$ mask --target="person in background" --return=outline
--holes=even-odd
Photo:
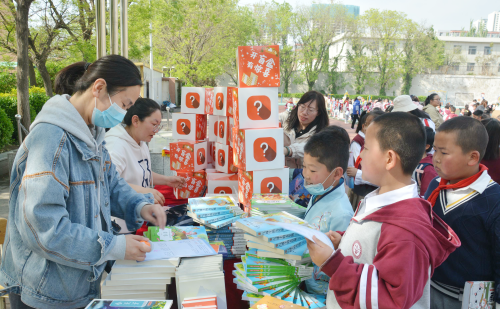
[[[444,118],[442,119],[445,121],[458,116],[455,112],[456,112],[456,108],[452,105],[450,105],[449,104],[448,109],[445,110],[445,114],[446,114]]]
[[[435,129],[436,129],[444,122],[443,117],[440,113],[438,109],[438,108],[441,104],[441,101],[439,95],[435,93],[433,93],[427,97],[425,101],[425,105],[423,109],[423,111],[427,113],[428,114],[435,125]]]
[[[319,132],[323,129],[328,126],[329,122],[328,111],[327,113],[324,97],[322,94],[316,91],[309,91],[302,96],[292,111],[280,113],[279,118],[284,130],[284,152],[286,166],[292,169],[301,168],[304,154],[304,146],[307,141],[314,133]]]
[[[429,127],[435,130],[435,124],[427,113],[421,110],[416,106],[408,95],[402,95],[395,98],[394,103],[394,107],[392,112],[407,112],[419,118],[425,127]]]
[[[164,205],[165,200],[163,194],[153,188],[156,185],[166,185],[175,188],[179,188],[183,187],[185,183],[185,179],[177,176],[166,176],[158,174],[152,171],[151,160],[148,144],[156,133],[161,129],[161,114],[160,107],[154,100],[145,98],[139,98],[134,105],[127,112],[124,118],[123,123],[114,127],[107,132],[105,136],[106,145],[118,173],[137,193],[152,193],[157,204]]]
[[[357,135],[353,139],[350,145],[350,149],[348,165],[346,173],[346,180],[349,185],[349,183],[353,186],[349,191],[348,196],[353,209],[355,210],[363,197],[377,188],[376,186],[362,179],[361,159],[360,154],[364,147],[365,141],[365,134],[368,127],[375,118],[384,114],[382,111],[373,111],[369,113],[364,112],[361,117],[356,130]]]
[[[344,102],[343,110],[345,123],[346,125],[348,121],[350,116],[349,101],[349,99],[348,96]]]
[[[426,149],[422,159],[415,170],[412,176],[413,180],[417,183],[419,194],[422,198],[424,196],[430,183],[437,175],[432,162],[433,154],[433,146],[435,135],[435,133],[433,129],[429,127],[425,127],[426,135]]]
[[[468,117],[472,117],[472,114],[470,110],[465,110],[463,113],[464,116]]]
[[[433,163],[439,178],[435,178],[428,187],[425,197],[432,206],[436,216],[440,218],[454,230],[461,241],[462,245],[445,260],[442,265],[436,268],[432,276],[430,308],[435,309],[461,308],[464,284],[468,281],[495,281],[494,291],[500,291],[500,285],[500,246],[500,185],[493,181],[488,173],[488,168],[481,163],[488,145],[488,134],[486,128],[479,121],[466,117],[457,117],[444,122],[437,130],[434,143],[435,153],[433,157]],[[500,304],[500,294],[495,293],[494,301]]]
[[[488,134],[488,143],[486,149],[485,154],[481,162],[484,165],[488,168],[488,173],[495,182],[500,183],[500,123],[497,119],[489,118],[490,119],[480,120],[485,127]]]
[[[351,125],[351,129],[354,129],[354,124],[355,126],[356,120],[357,122],[361,113],[361,109],[360,100],[361,97],[357,97],[354,102],[353,107],[351,113],[352,122]]]
[[[473,112],[472,117],[477,120],[481,120],[483,115],[484,115],[484,112],[482,110],[478,109],[477,109]]]
[[[305,181],[305,187],[312,196],[307,207],[304,220],[318,230],[325,232],[332,230],[339,231],[345,231],[353,215],[353,212],[345,191],[343,175],[347,167],[347,163],[349,156],[349,136],[345,129],[337,126],[330,126],[310,138],[305,147],[303,176]],[[312,279],[306,280],[306,286],[309,293],[326,295],[328,289],[328,283],[330,278],[323,273],[319,273],[319,265],[314,265],[315,270]]]
[[[9,202],[9,217],[0,272],[0,284],[6,288],[2,293],[9,293],[11,308],[55,308],[67,309],[82,308],[100,295],[102,275],[110,260],[144,260],[151,247],[143,243],[147,238],[134,235],[115,235],[111,222],[111,214],[124,219],[130,229],[140,227],[145,220],[163,229],[166,221],[166,214],[160,205],[154,205],[152,196],[137,193],[119,176],[104,144],[105,128],[110,128],[120,123],[126,112],[138,99],[142,82],[140,71],[130,60],[118,55],[109,55],[100,58],[93,63],[79,62],[69,65],[60,71],[56,80],[65,82],[74,95],[55,95],[47,101],[31,126],[29,135],[25,139],[16,156],[11,177],[11,196]]]

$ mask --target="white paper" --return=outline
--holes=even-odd
[[[321,241],[326,244],[334,250],[333,244],[326,234],[325,234],[320,231],[300,225],[287,223],[267,221],[265,221],[266,224],[275,225],[296,233],[301,235],[310,240],[314,242],[313,237],[314,236]]]
[[[152,246],[152,251],[146,254],[145,261],[151,260],[155,260],[179,257],[191,257],[204,256],[215,255],[217,254],[211,246],[205,241],[201,239],[197,238],[195,239],[181,240],[175,241],[155,242],[151,242]]]
[[[173,239],[173,234],[171,229],[165,228],[167,229],[159,229],[158,232],[159,239],[162,241],[172,241]]]

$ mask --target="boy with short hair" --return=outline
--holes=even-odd
[[[332,241],[335,250],[314,237],[315,242],[308,241],[308,246],[313,262],[321,266],[321,270],[330,277],[327,299],[327,308],[428,308],[430,300],[430,277],[435,269],[461,244],[454,232],[440,219],[432,213],[431,205],[418,196],[417,187],[410,177],[425,151],[425,131],[420,119],[408,113],[394,112],[375,118],[367,130],[364,149],[361,154],[363,162],[363,178],[380,187],[364,198],[345,233],[330,232],[326,233]]]
[[[460,308],[463,290],[466,281],[495,281],[495,301],[500,304],[500,185],[493,181],[489,175],[486,167],[480,163],[485,153],[488,142],[488,133],[480,121],[467,117],[457,117],[444,122],[438,129],[435,137],[434,146],[435,151],[433,159],[434,166],[440,178],[434,179],[429,186],[425,196],[433,206],[435,213],[448,224],[457,234],[463,244],[440,266],[436,269],[432,278],[431,303],[431,308]]]
[[[349,156],[349,145],[350,141],[349,136],[345,129],[337,126],[331,126],[310,137],[304,148],[303,173],[305,187],[312,195],[307,208],[304,219],[318,230],[327,231],[334,230],[345,231],[353,215],[353,211],[345,190],[343,175],[347,167]],[[309,292],[315,294],[327,294],[329,278],[323,273],[319,273],[319,268],[315,266],[314,278],[307,280],[306,285]]]

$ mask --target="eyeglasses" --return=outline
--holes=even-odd
[[[317,112],[318,111],[317,109],[309,108],[306,107],[305,104],[300,104],[298,108],[299,112],[309,114],[313,114]]]
[[[442,101],[441,100],[440,98],[439,98],[435,99],[432,100]]]
[[[158,125],[154,125],[153,129],[154,127],[153,132],[155,133],[159,132],[163,127],[163,125],[161,124],[156,124]]]

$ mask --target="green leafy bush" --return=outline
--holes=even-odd
[[[12,136],[14,131],[14,127],[11,121],[4,110],[0,107],[0,149],[1,149],[12,142]]]
[[[5,93],[9,92],[13,89],[15,89],[17,83],[16,74],[9,73],[5,72],[1,72],[0,75],[0,93]]]
[[[17,141],[17,123],[15,117],[17,113],[17,97],[10,94],[0,94],[0,108],[4,110],[8,118],[11,122],[14,128],[14,130],[10,137],[13,141]],[[34,121],[37,113],[32,105],[30,105],[30,111],[31,121]]]

